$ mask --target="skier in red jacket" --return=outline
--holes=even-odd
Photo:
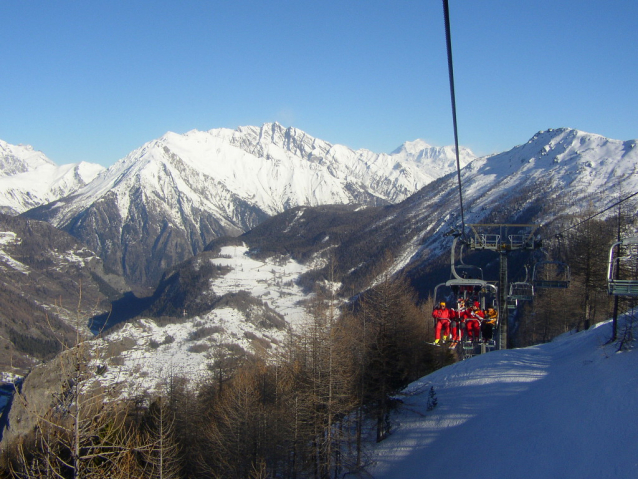
[[[463,330],[465,327],[465,321],[470,317],[469,310],[466,306],[466,301],[462,299],[459,299],[457,304],[458,306],[451,323],[451,327],[452,343],[450,347],[454,347],[462,338],[463,334]]]
[[[450,334],[450,320],[454,318],[455,312],[451,309],[446,307],[446,302],[440,302],[438,306],[433,310],[432,315],[436,321],[435,336],[434,344],[439,344],[441,340],[441,333],[443,333],[443,342],[447,341]]]
[[[477,300],[473,305],[470,311],[469,317],[466,322],[466,327],[468,340],[473,341],[479,339],[480,327],[480,323],[484,318],[484,313],[480,308],[480,304]]]

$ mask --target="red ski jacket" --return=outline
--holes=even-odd
[[[445,319],[454,319],[456,315],[455,311],[449,308],[435,308],[432,313],[433,318],[438,321],[438,320]]]

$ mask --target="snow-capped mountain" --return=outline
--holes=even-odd
[[[45,220],[73,234],[95,250],[113,270],[122,274],[134,284],[154,285],[165,269],[201,251],[207,243],[218,236],[239,234],[252,228],[270,216],[299,205],[342,204],[387,204],[402,200],[433,180],[455,169],[453,150],[449,148],[434,148],[422,142],[408,143],[392,154],[378,154],[365,150],[354,150],[317,139],[299,130],[274,123],[256,127],[241,127],[236,130],[218,129],[206,132],[194,131],[181,135],[170,133],[143,146],[115,164],[89,184],[69,197],[29,212],[29,217]],[[462,149],[461,164],[468,164],[474,157],[469,150]]]
[[[65,196],[84,186],[94,179],[105,168],[100,165],[84,162],[59,166],[46,157],[42,152],[36,151],[29,145],[12,145],[0,140],[0,212],[15,215]]]
[[[46,157],[42,152],[34,150],[30,145],[12,145],[0,140],[0,177],[5,176],[9,176],[34,170],[44,165],[53,165],[53,162]]]
[[[99,165],[84,162],[59,166],[46,157],[42,152],[34,150],[30,145],[12,145],[0,140],[0,210],[9,214],[18,214],[32,208],[52,201],[67,195],[90,182],[105,168]]]
[[[567,224],[570,217],[593,210],[600,211],[638,190],[638,155],[637,140],[622,141],[567,128],[540,131],[526,143],[506,152],[477,159],[461,171],[465,224],[498,223],[531,223],[542,227],[562,216]],[[410,243],[403,246],[402,259],[396,263],[397,269],[444,251],[449,247],[450,238],[442,238],[442,234],[461,226],[459,190],[456,178],[446,177],[415,194],[402,204],[401,211],[391,220],[379,221],[375,229],[376,234],[380,233],[386,223],[394,221],[394,227],[405,230],[404,234],[411,237]],[[627,206],[637,209],[635,200]]]
[[[576,130],[563,128],[538,133],[526,143],[501,154],[476,159],[461,171],[466,233],[471,236],[470,224],[500,223],[511,224],[533,224],[539,226],[538,235],[547,240],[551,239],[557,228],[575,223],[574,215],[602,211],[622,198],[638,191],[638,151],[635,147],[636,140],[620,141]],[[392,259],[391,273],[410,270],[412,275],[424,278],[423,285],[446,278],[433,276],[432,265],[443,265],[441,272],[449,276],[449,255],[452,238],[444,234],[461,227],[459,191],[456,175],[450,175],[433,182],[403,202],[374,211],[346,212],[337,217],[311,209],[290,211],[265,222],[239,238],[261,257],[289,253],[304,263],[328,254],[337,261],[330,266],[330,273],[341,281],[344,292],[360,291],[368,286],[374,275],[383,272],[388,254]],[[638,198],[634,198],[625,205],[637,212]],[[341,228],[342,223],[354,226],[348,229]],[[323,277],[328,277],[328,267],[324,267]],[[606,213],[613,216],[615,210]]]
[[[345,295],[367,288],[376,275],[387,271],[388,256],[391,260],[390,272],[409,271],[417,283],[423,284],[424,294],[438,281],[447,277],[436,277],[432,267],[437,264],[441,274],[449,276],[449,257],[452,238],[444,234],[461,227],[458,183],[455,175],[449,175],[434,182],[401,203],[374,210],[336,213],[309,208],[289,211],[263,223],[237,239],[246,242],[253,254],[262,258],[287,254],[304,263],[313,261],[324,268],[314,272],[314,278],[334,276],[341,284]],[[462,170],[462,183],[466,232],[471,237],[470,224],[533,224],[539,227],[537,234],[544,240],[552,239],[557,228],[568,226],[580,220],[573,215],[602,211],[622,198],[638,191],[638,153],[635,140],[625,141],[614,140],[576,130],[563,128],[538,133],[526,143],[501,154],[477,159]],[[624,206],[638,212],[638,198],[634,198]],[[328,258],[333,258],[333,263],[328,266]]]
[[[460,225],[459,197],[456,174],[439,178],[399,204],[358,209],[354,206],[300,206],[268,219],[237,238],[221,238],[210,243],[205,251],[168,270],[154,295],[146,299],[140,317],[100,339],[99,344],[114,360],[104,375],[105,380],[112,381],[125,377],[125,386],[140,390],[154,390],[175,370],[184,376],[196,378],[205,374],[219,357],[238,351],[254,353],[275,348],[286,338],[286,329],[303,327],[304,311],[301,305],[314,284],[322,284],[326,290],[341,292],[335,296],[342,299],[371,285],[376,276],[388,272],[409,271],[414,280],[430,275],[433,263],[449,271],[449,249],[451,238],[443,234]],[[611,140],[601,136],[564,128],[539,132],[526,143],[503,153],[475,160],[462,170],[462,182],[466,223],[532,223],[545,226],[563,217],[568,225],[574,214],[592,210],[601,211],[620,199],[638,190],[636,141]],[[635,214],[638,208],[635,200],[625,204]],[[109,211],[105,208],[102,226],[108,226]],[[141,178],[151,170],[143,169],[133,178]],[[97,179],[106,183],[108,171]],[[149,225],[152,218],[146,217],[141,227]],[[116,190],[118,183],[114,182],[109,189]],[[129,181],[125,174],[120,181]]]

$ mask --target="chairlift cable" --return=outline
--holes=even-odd
[[[459,148],[455,94],[453,68],[451,38],[449,12],[448,0],[443,0],[444,15],[445,21],[446,40],[450,87],[454,135],[455,147],[457,171],[460,205],[462,228],[461,232],[464,237],[465,233],[465,226],[463,202]]]
[[[555,234],[555,237],[558,237],[564,233],[579,226],[584,223],[604,213],[630,199],[638,195],[638,192],[636,192],[620,200],[608,207],[596,213],[565,229]]]

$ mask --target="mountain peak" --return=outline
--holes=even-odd
[[[418,152],[423,150],[432,148],[433,147],[422,139],[417,139],[413,141],[407,141],[391,152],[391,155],[400,154],[398,153],[405,152],[413,155]]]
[[[30,145],[18,144],[20,145],[13,145],[1,140],[0,141],[0,176],[9,176],[34,170],[39,167],[45,165],[55,165],[55,163],[48,158],[41,152],[36,150]]]

